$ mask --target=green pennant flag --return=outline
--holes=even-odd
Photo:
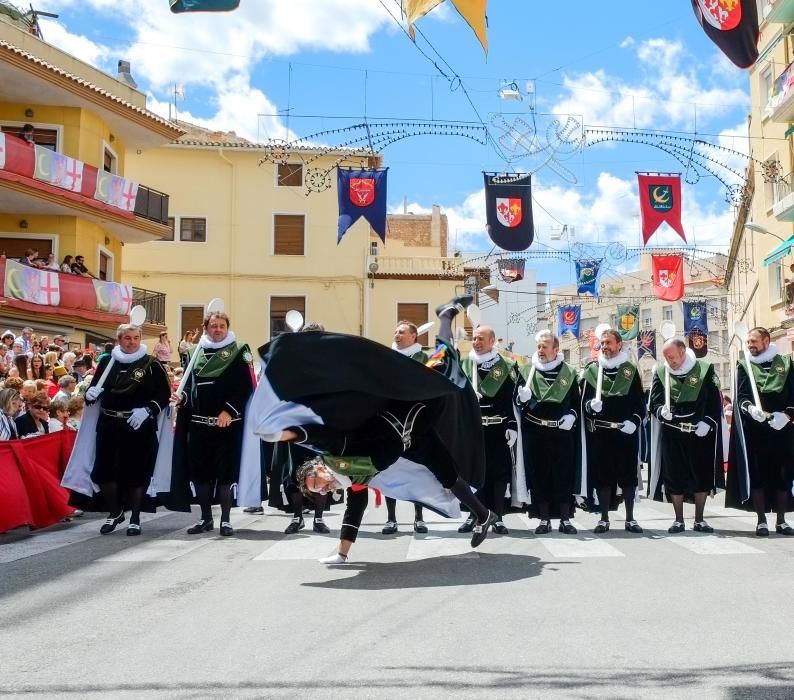
[[[631,340],[637,337],[639,330],[639,312],[640,308],[638,304],[631,304],[629,305],[618,305],[617,310],[617,329],[623,341]]]
[[[175,13],[196,12],[210,12],[231,11],[239,8],[240,0],[169,0],[171,12]]]

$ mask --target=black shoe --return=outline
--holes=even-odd
[[[202,519],[198,521],[195,525],[187,529],[187,534],[200,534],[204,532],[208,532],[214,530],[214,520],[211,518],[206,520]]]
[[[454,310],[456,314],[463,311],[474,302],[474,298],[472,295],[464,294],[455,297],[446,303],[441,305],[435,309],[435,313],[439,318],[446,312]]]
[[[600,520],[594,529],[594,534],[602,534],[607,532],[610,528],[610,522],[605,520]]]
[[[668,534],[677,534],[683,532],[685,529],[685,523],[681,521],[675,521],[668,529]]]
[[[381,531],[383,535],[392,535],[397,534],[398,530],[398,524],[394,521],[388,521],[384,526]]]
[[[713,533],[714,531],[713,527],[709,526],[706,521],[695,522],[693,529],[695,531],[705,533]],[[794,531],[791,532],[794,534]]]
[[[125,520],[125,516],[122,510],[117,517],[109,516],[100,529],[100,534],[108,534],[114,531],[117,525],[122,524]]]
[[[415,533],[420,534],[428,534],[428,529],[424,521],[420,520],[415,520],[413,527]]]
[[[776,524],[776,533],[781,534],[787,536],[794,536],[794,529],[784,521],[785,522]]]
[[[243,512],[251,514],[264,514],[264,508],[261,506],[257,507],[247,507],[243,509]]]
[[[134,523],[130,523],[126,531],[126,536],[137,536],[141,535],[141,529],[140,524]]]
[[[559,525],[558,532],[565,534],[574,535],[578,533],[577,529],[572,524],[569,520],[561,520]]]
[[[221,536],[228,537],[234,535],[234,530],[231,526],[229,522],[223,521],[222,520],[219,531]]]
[[[626,521],[625,526],[625,530],[632,533],[641,534],[643,533],[643,528],[638,524],[636,520]]]
[[[471,547],[474,548],[478,547],[486,538],[489,530],[496,522],[496,515],[492,512],[490,510],[488,516],[482,524],[478,522],[473,528],[473,532],[471,540]]]
[[[467,519],[458,529],[458,533],[468,533],[472,532],[474,527],[476,523],[476,515],[471,514]]]
[[[492,528],[495,533],[499,535],[508,535],[509,531],[504,524],[503,520],[500,518],[494,522],[493,528]]]
[[[539,525],[535,528],[534,533],[537,535],[547,534],[551,532],[551,525],[550,520],[541,520]]]
[[[330,530],[323,520],[315,518],[313,522],[313,531],[317,533],[324,534],[330,534]]]
[[[763,537],[769,537],[769,528],[767,522],[757,524],[755,532],[756,536]]]
[[[290,523],[287,527],[284,532],[286,534],[296,534],[305,527],[305,523],[302,516],[293,516],[293,517]]]

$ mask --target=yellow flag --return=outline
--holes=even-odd
[[[474,32],[487,55],[488,45],[486,29],[486,20],[487,0],[451,0],[452,3]],[[403,8],[409,27],[409,33],[412,39],[415,39],[413,26],[414,22],[422,17],[439,5],[444,0],[403,0]]]
[[[410,37],[415,40],[415,36],[413,24],[419,19],[443,2],[443,0],[404,0],[403,4],[403,8],[408,24]]]

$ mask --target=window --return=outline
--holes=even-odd
[[[397,308],[397,318],[395,321],[395,326],[398,321],[404,320],[412,323],[418,327],[428,322],[428,303],[398,303]],[[417,337],[417,341],[425,348],[428,344],[428,334],[426,333]]]
[[[302,164],[279,163],[277,167],[277,185],[287,187],[301,187],[303,184],[303,168]]]
[[[761,72],[759,77],[760,81],[760,101],[762,109],[766,106],[770,99],[774,78],[771,65],[766,67],[766,69]]]
[[[110,148],[104,146],[103,153],[103,170],[106,172],[116,174],[117,172],[117,157]]]
[[[764,204],[767,209],[772,208],[777,200],[777,185],[773,180],[768,181],[764,180]],[[770,167],[776,167],[772,165],[778,161],[777,153],[766,159],[765,164],[769,164]]]
[[[187,331],[193,331],[203,326],[205,312],[203,306],[182,306],[180,310],[180,340]]]
[[[642,328],[647,329],[652,328],[653,318],[652,309],[642,309],[641,313],[642,315]]]
[[[673,316],[673,307],[671,306],[664,306],[663,309],[663,320],[672,320]]]
[[[305,255],[305,215],[301,214],[297,215],[287,214],[274,214],[274,255]]]
[[[570,359],[571,353],[570,349],[562,349],[564,360],[566,363],[570,363]]]
[[[290,332],[290,328],[286,325],[286,316],[287,312],[292,310],[299,311],[305,317],[305,297],[292,296],[288,297],[279,297],[275,296],[270,298],[270,320],[269,324],[271,340],[280,335],[286,332]]]
[[[99,257],[98,276],[100,280],[107,281],[111,281],[113,277],[112,260],[111,256],[105,253],[100,250]]]
[[[180,241],[202,242],[206,242],[206,218],[198,218],[182,217],[180,220]]]
[[[57,151],[58,137],[58,131],[54,129],[37,128],[34,124],[34,141],[36,145],[41,146],[52,151]],[[0,128],[5,133],[14,134],[12,135],[20,136],[24,125],[14,126],[7,126],[5,125]]]
[[[5,237],[0,237],[0,253],[10,259],[19,259],[23,256],[26,249],[31,248],[38,250],[40,258],[46,259],[49,254],[53,251],[53,240],[49,239],[30,238],[24,237],[17,238]]]
[[[169,234],[158,240],[165,241],[175,241],[175,217],[168,217]]]
[[[774,305],[783,301],[783,269],[782,265],[779,261],[768,265],[769,302]]]

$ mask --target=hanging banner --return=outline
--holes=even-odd
[[[102,170],[97,172],[94,198],[124,211],[134,212],[138,188],[138,184],[120,176]]]
[[[641,330],[638,335],[638,360],[642,359],[645,355],[648,355],[654,359],[656,359],[656,334],[655,330]]]
[[[748,68],[754,64],[758,58],[759,23],[756,0],[692,0],[692,5],[697,19],[708,37],[735,65],[741,68]]]
[[[525,264],[525,260],[521,258],[501,258],[498,262],[498,268],[499,274],[502,280],[509,284],[510,283],[520,281],[524,279]]]
[[[580,331],[581,305],[564,305],[559,307],[558,314],[558,318],[559,336],[561,336],[567,331],[571,333],[575,338],[579,337]]]
[[[83,169],[84,164],[82,162],[55,152],[41,146],[34,146],[35,158],[34,178],[73,192],[80,192],[82,187]]]
[[[598,296],[597,281],[601,260],[575,260],[577,280],[577,295],[590,293],[593,296]]]
[[[637,337],[639,329],[639,314],[640,308],[638,304],[632,304],[628,305],[617,305],[617,329],[623,341],[631,340]]]
[[[652,254],[653,292],[657,298],[668,301],[680,300],[684,293],[683,254]]]
[[[337,179],[339,213],[337,243],[339,243],[346,232],[362,216],[384,243],[386,235],[387,181],[388,168],[356,170],[339,167]]]
[[[669,226],[678,233],[686,243],[686,238],[681,221],[681,183],[679,174],[663,175],[637,173],[639,189],[643,240],[645,245],[663,221],[667,222]]]
[[[595,333],[595,329],[589,329],[586,331],[587,335],[587,340],[590,353],[590,359],[597,359],[599,354],[600,346],[600,340]]]
[[[4,296],[22,301],[40,305],[58,306],[60,302],[59,275],[56,271],[41,269],[22,264],[16,261],[7,259],[5,263]]]
[[[133,298],[132,293],[132,287],[129,285],[113,282],[92,279],[94,290],[96,297],[96,310],[116,314],[128,315],[132,307]]]
[[[684,333],[688,335],[694,330],[698,330],[704,334],[708,335],[708,329],[707,306],[704,300],[699,302],[683,302],[684,329]]]
[[[0,130],[0,170],[5,169],[6,155],[6,145],[5,134]]]
[[[212,12],[229,11],[237,9],[241,0],[169,0],[170,4],[170,9],[172,13],[202,12]]]
[[[487,232],[494,244],[505,250],[517,252],[526,250],[532,243],[534,238],[534,228],[531,189],[531,175],[522,176],[484,173],[485,187]]]
[[[708,336],[699,329],[696,328],[688,334],[688,343],[697,358],[701,358],[705,357],[708,351]]]

